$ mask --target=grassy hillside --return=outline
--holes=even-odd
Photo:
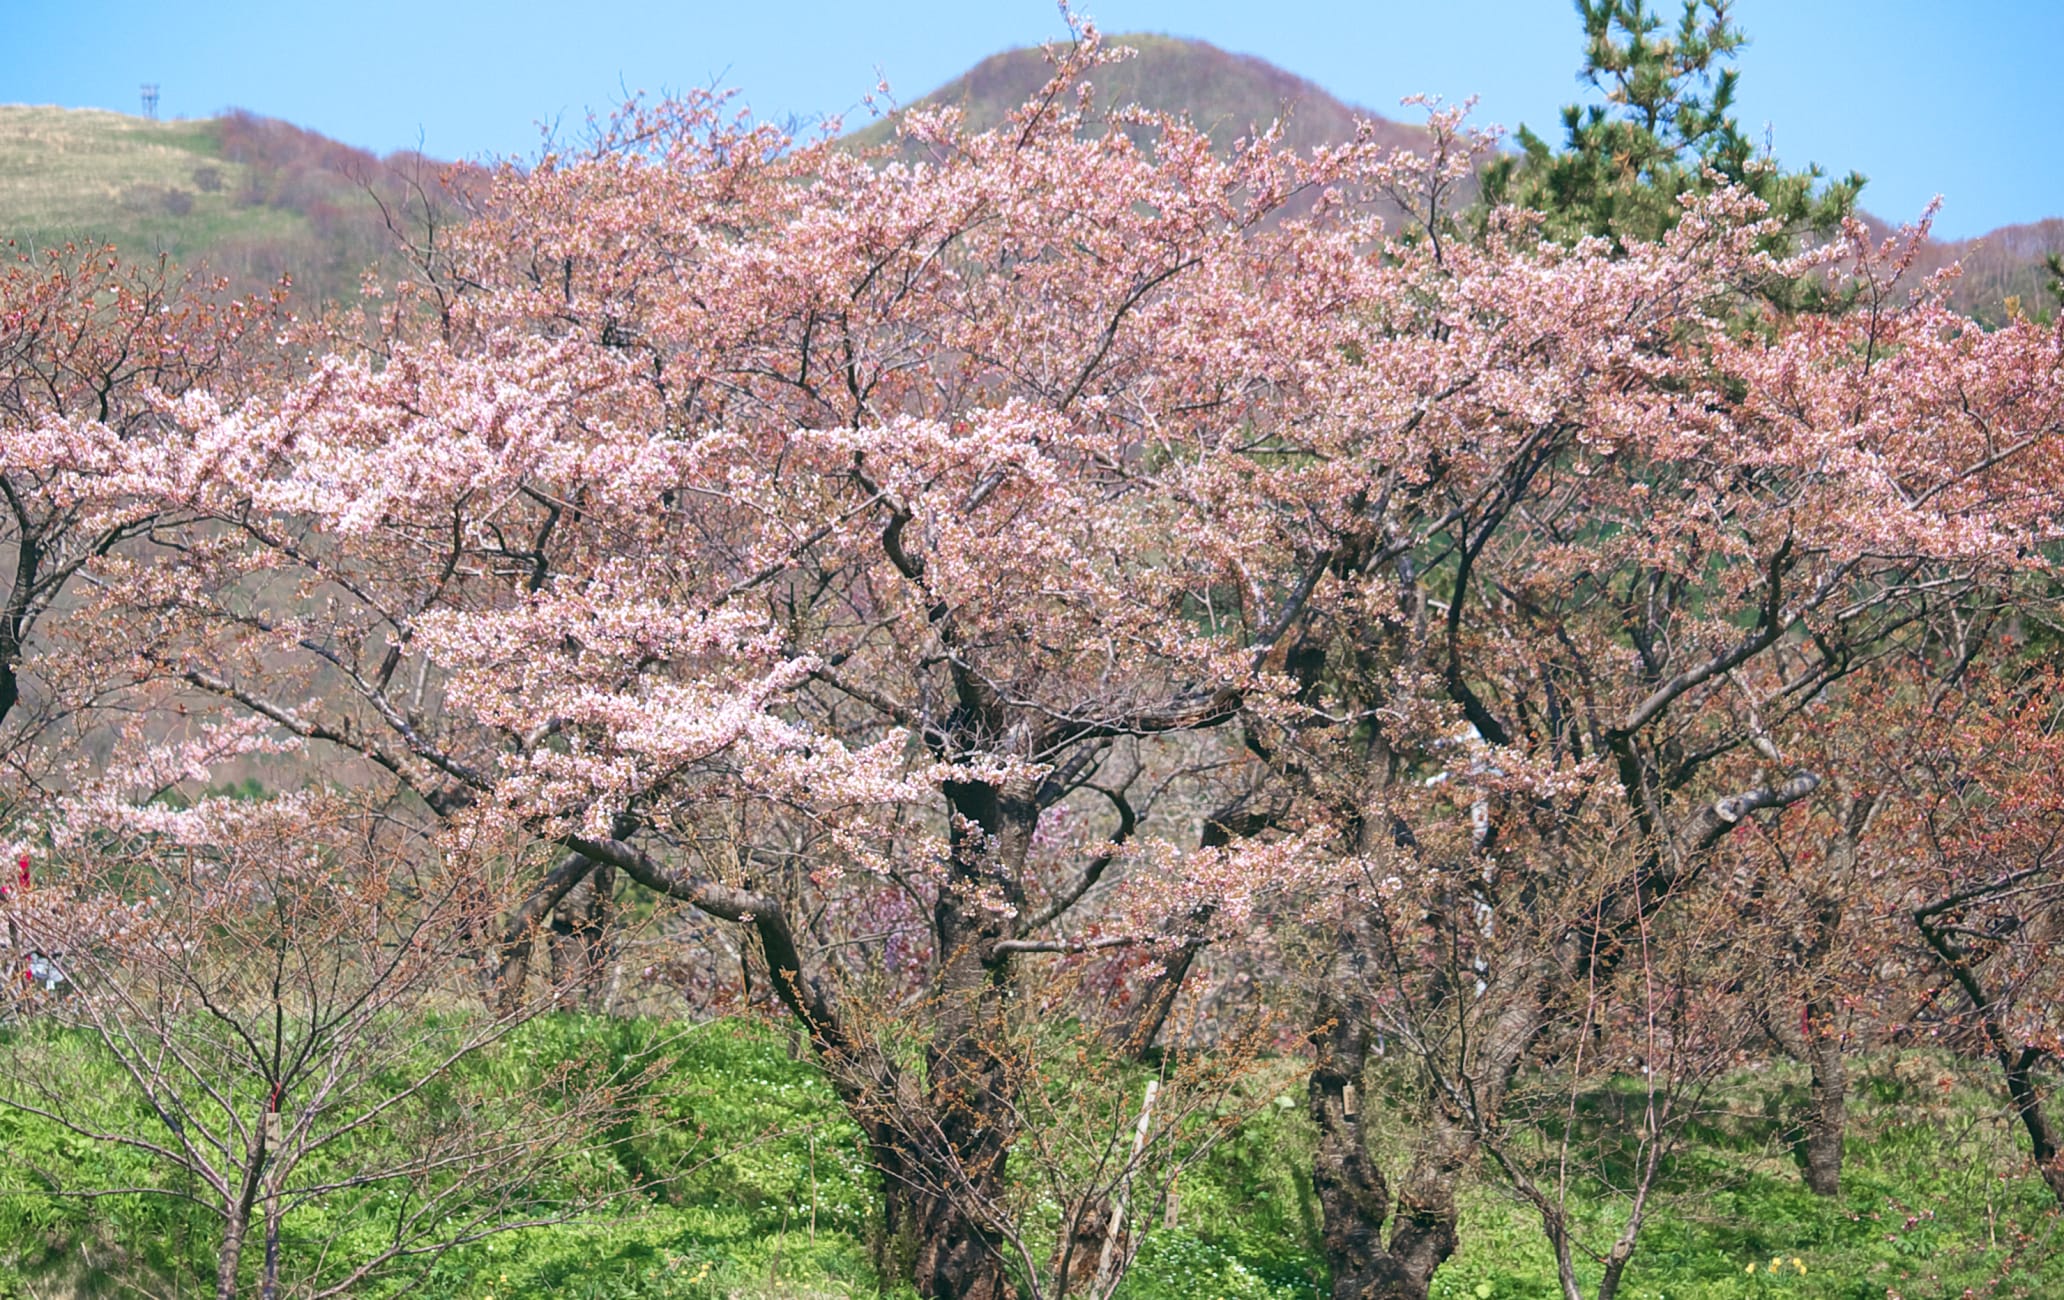
[[[303,298],[321,300],[354,294],[361,272],[393,246],[368,184],[394,205],[408,202],[407,178],[419,176],[435,188],[440,165],[402,154],[383,160],[284,123],[237,111],[215,119],[157,122],[101,110],[0,104],[0,237],[27,251],[68,242],[109,242],[131,257],[166,253],[183,265],[205,265],[243,290],[257,289],[291,273]]]
[[[874,1296],[881,1292],[870,1262],[875,1189],[851,1127],[816,1070],[787,1051],[787,1034],[749,1022],[718,1021],[685,1031],[655,1022],[566,1015],[535,1023],[467,1071],[519,1085],[559,1062],[611,1063],[662,1052],[672,1063],[649,1083],[655,1105],[645,1123],[568,1162],[567,1184],[634,1186],[661,1170],[682,1170],[655,1193],[628,1195],[613,1212],[480,1241],[445,1258],[425,1281],[421,1295],[509,1300]],[[2064,1228],[1984,1070],[1929,1051],[1876,1057],[1858,1072],[1843,1198],[1825,1202],[1800,1187],[1782,1118],[1799,1106],[1804,1080],[1788,1068],[1753,1068],[1729,1080],[1672,1164],[1657,1217],[1643,1240],[1623,1293],[1638,1300],[1849,1300],[1959,1296],[2064,1296]],[[1253,1114],[1182,1177],[1178,1207],[1150,1206],[1138,1263],[1118,1293],[1126,1300],[1315,1300],[1324,1294],[1300,1075],[1289,1061],[1246,1105]],[[93,1201],[51,1197],[50,1190],[149,1186],[161,1178],[144,1156],[72,1138],[33,1116],[0,1110],[0,1298],[170,1294],[207,1273],[214,1243],[207,1220],[177,1199],[136,1195]],[[1465,1189],[1460,1251],[1435,1281],[1436,1300],[1534,1300],[1557,1293],[1552,1262],[1530,1211],[1487,1183]],[[334,1231],[338,1215],[362,1219],[365,1241],[378,1241],[390,1194],[374,1189],[337,1197],[312,1226]],[[81,1055],[75,1084],[115,1107],[136,1106],[119,1077]],[[1377,1131],[1386,1168],[1400,1168],[1409,1136],[1395,1122]],[[1578,1194],[1586,1232],[1613,1228],[1618,1210]],[[1625,1096],[1584,1097],[1578,1124],[1628,1103]],[[288,1220],[281,1245],[291,1258],[308,1226]],[[31,1029],[0,1027],[0,1048]]]

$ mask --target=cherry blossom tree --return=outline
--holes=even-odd
[[[1756,286],[1838,270],[1839,249],[1780,261],[1761,199],[1717,185],[1652,241],[1552,243],[1529,213],[1498,211],[1470,235],[1444,213],[1488,145],[1438,110],[1423,154],[1392,156],[1366,138],[1298,157],[1265,130],[1225,157],[1183,120],[1133,112],[1093,121],[1080,86],[1108,56],[1087,28],[1041,95],[992,132],[968,133],[950,110],[907,115],[897,150],[872,158],[750,124],[710,97],[627,108],[584,148],[503,172],[421,285],[402,285],[372,342],[342,339],[279,393],[167,401],[164,456],[123,483],[178,528],[160,556],[112,548],[91,563],[108,639],[151,708],[246,728],[340,784],[381,791],[424,844],[543,842],[560,854],[470,945],[518,1002],[536,928],[578,888],[605,905],[620,878],[732,928],[864,1131],[884,1187],[886,1237],[923,1296],[1065,1295],[1077,1252],[1116,1259],[1114,1196],[1083,1196],[1052,1260],[1031,1245],[1010,1189],[1037,1062],[1018,1047],[1031,995],[1056,963],[1133,950],[1168,964],[1265,916],[1304,919],[1325,960],[1310,1005],[1317,1186],[1336,1296],[1421,1296],[1455,1242],[1454,1190],[1524,1071],[1550,1068],[1589,992],[1686,964],[1633,960],[1741,837],[1843,787],[1811,737],[1855,710],[1954,604],[2043,574],[2059,522],[2060,336],[2024,321],[1986,335],[1924,298],[1906,303],[1859,246],[1854,315],[1791,320],[1762,306]],[[1426,1078],[1421,1145],[1396,1194],[1363,1138],[1359,1091],[1377,1033],[1410,1046]],[[1661,1097],[1732,1048],[1644,987],[1640,1004]],[[1633,1236],[1608,1248],[1616,1281]]]
[[[271,349],[262,329],[278,323],[283,299],[227,300],[220,285],[176,273],[163,259],[145,263],[123,260],[112,247],[68,247],[37,257],[12,254],[0,268],[0,574],[0,760],[8,770],[0,792],[0,817],[68,722],[83,725],[79,712],[107,685],[90,624],[64,616],[81,601],[75,587],[96,559],[148,537],[161,520],[164,501],[136,471],[161,451],[159,443],[177,424],[170,405],[205,388],[230,401],[269,371]]]
[[[1886,775],[1907,797],[1896,813],[1896,850],[1906,859],[1904,913],[1943,986],[1938,1003],[1998,1067],[2011,1111],[2028,1139],[2031,1161],[2051,1191],[2064,1201],[2064,1157],[2051,1101],[2060,1051],[2056,949],[2064,922],[2064,880],[2059,877],[2059,844],[2064,832],[2064,809],[2058,804],[2060,747],[2054,665],[1976,677],[1954,696],[1942,701],[1911,762]]]
[[[1753,285],[1809,271],[1758,252],[1770,233],[1760,201],[1725,190],[1692,204],[1660,243],[1624,246],[1531,244],[1527,219],[1506,213],[1474,244],[1426,230],[1366,272],[1380,282],[1333,322],[1334,388],[1294,437],[1237,467],[1215,497],[1242,502],[1249,538],[1276,541],[1280,582],[1309,590],[1280,646],[1281,678],[1242,700],[1252,744],[1306,800],[1292,825],[1336,827],[1338,855],[1363,877],[1336,928],[1335,960],[1315,1002],[1312,1113],[1321,1135],[1316,1173],[1336,1296],[1420,1296],[1455,1242],[1454,1186],[1520,1072],[1576,995],[1616,971],[1655,915],[1697,889],[1733,835],[1783,832],[1782,810],[1842,789],[1837,774],[1808,766],[1815,730],[1867,706],[1888,656],[1927,644],[1932,624],[1963,603],[2008,597],[2056,539],[2060,437],[2059,335],[2031,324],[1987,335],[1925,295],[1904,303],[1888,283],[1899,254],[1852,239],[1861,308],[1849,317],[1790,319],[1751,306]],[[1355,1095],[1377,1030],[1422,1046],[1432,1093],[1420,1151],[1396,1196],[1362,1140]],[[1608,1292],[1634,1243],[1628,1238],[1606,1260]]]
[[[1324,214],[1272,223],[1372,162],[1370,145],[1293,159],[1264,137],[1227,159],[1186,122],[1158,118],[1151,148],[1071,108],[1076,83],[1104,57],[1087,31],[1044,95],[999,130],[974,136],[941,113],[903,123],[922,161],[877,161],[729,120],[716,100],[633,107],[584,152],[505,174],[452,255],[453,293],[419,313],[407,293],[370,351],[340,350],[274,401],[182,408],[193,457],[211,472],[166,484],[166,496],[206,519],[168,566],[110,559],[99,572],[113,598],[142,613],[130,651],[172,700],[266,723],[348,779],[393,785],[436,834],[544,836],[567,854],[481,950],[514,970],[536,922],[599,868],[747,930],[771,990],[796,1018],[869,1137],[887,1192],[887,1226],[924,1294],[981,1295],[1067,1284],[1010,1242],[1007,1169],[1024,1081],[1009,1022],[1028,971],[1054,956],[1162,941],[1204,896],[1222,899],[1217,925],[1236,929],[1282,846],[1191,853],[1161,836],[1164,816],[1191,837],[1199,819],[1182,760],[1154,751],[1155,789],[1139,795],[1105,771],[1161,738],[1223,722],[1271,636],[1223,636],[1223,602],[1284,628],[1301,593],[1244,580],[1196,466],[1291,418],[1300,377],[1271,341],[1280,319],[1341,306],[1326,277],[1353,260],[1365,226]],[[919,969],[887,998],[854,947],[889,956],[866,919],[894,909],[920,927],[899,958]],[[1280,292],[1305,255],[1322,256],[1309,301]],[[1124,908],[1091,910],[1125,862]]]

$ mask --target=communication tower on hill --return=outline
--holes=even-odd
[[[143,115],[148,119],[153,121],[157,120],[157,108],[159,100],[159,85],[155,83],[144,83],[141,87],[141,98]]]

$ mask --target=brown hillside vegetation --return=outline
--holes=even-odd
[[[1104,49],[1130,51],[1122,60],[1096,68],[1089,80],[1094,89],[1092,110],[1107,111],[1132,107],[1188,117],[1223,151],[1272,127],[1281,127],[1283,145],[1298,153],[1345,142],[1366,126],[1379,145],[1406,150],[1424,147],[1426,131],[1346,103],[1315,84],[1255,56],[1231,53],[1200,40],[1144,33],[1103,36]],[[970,129],[980,131],[999,125],[1010,111],[1036,98],[1052,76],[1058,49],[1029,46],[992,55],[961,76],[904,108],[960,108]],[[892,139],[897,113],[848,135],[857,148],[881,147]],[[1395,196],[1376,199],[1378,209],[1393,223],[1404,219]],[[1147,145],[1155,132],[1148,126],[1126,128],[1136,144]],[[1284,213],[1303,210],[1309,199],[1293,202]]]
[[[1423,140],[1420,130],[1345,103],[1315,84],[1257,57],[1226,52],[1204,41],[1137,32],[1105,37],[1106,47],[1127,47],[1137,52],[1133,57],[1099,70],[1095,78],[1099,107],[1137,105],[1155,111],[1187,114],[1223,148],[1281,118],[1287,144],[1299,150],[1340,142],[1353,134],[1357,121],[1368,120],[1384,142],[1409,147]],[[972,129],[981,130],[1001,122],[1008,111],[1032,98],[1052,73],[1046,51],[1034,46],[996,53],[912,106],[952,105],[962,108]],[[879,144],[888,139],[890,123],[879,121],[853,134],[856,144]]]
[[[2050,218],[2041,221],[2002,227],[1973,239],[1958,241],[1931,241],[1920,260],[1925,269],[1932,270],[1960,261],[1962,273],[1951,295],[1952,303],[1982,320],[1996,324],[2015,310],[2034,312],[2057,308],[2045,257],[2064,253],[2064,218]]]

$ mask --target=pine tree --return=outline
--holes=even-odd
[[[1764,200],[1785,231],[1780,243],[1800,235],[1829,232],[1850,214],[1864,179],[1855,172],[1829,183],[1819,166],[1787,172],[1745,137],[1732,113],[1739,73],[1725,64],[1747,41],[1730,16],[1733,0],[1687,0],[1674,31],[1645,0],[1576,0],[1587,41],[1582,78],[1605,94],[1607,104],[1564,107],[1565,144],[1558,150],[1525,126],[1517,133],[1520,153],[1499,158],[1485,173],[1482,192],[1489,205],[1510,203],[1542,212],[1548,237],[1565,242],[1588,236],[1608,237],[1617,245],[1653,240],[1676,224],[1683,196],[1707,193],[1719,185],[1741,186]]]

